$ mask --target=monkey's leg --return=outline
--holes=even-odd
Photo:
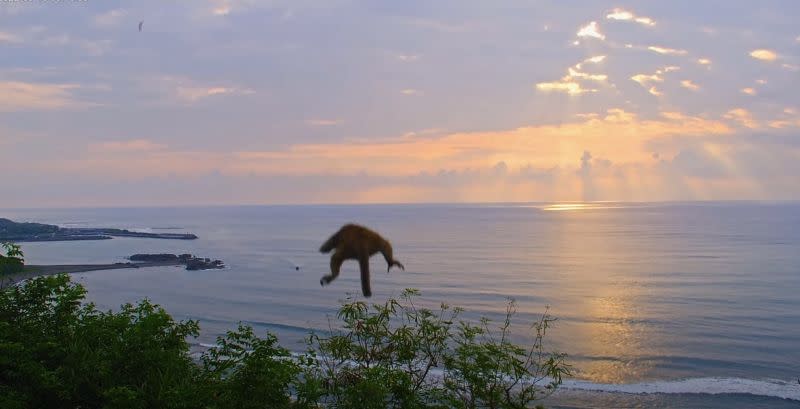
[[[363,256],[359,258],[361,277],[362,292],[365,297],[371,297],[370,275],[369,266],[369,258]]]
[[[320,280],[320,284],[323,286],[329,283],[338,277],[342,263],[344,262],[344,258],[340,252],[336,251],[331,257],[330,264],[331,274],[323,276]]]

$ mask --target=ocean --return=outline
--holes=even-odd
[[[146,298],[164,306],[176,319],[198,319],[202,330],[196,345],[206,345],[241,321],[262,332],[273,331],[288,349],[304,350],[303,338],[310,329],[326,329],[342,299],[361,296],[357,262],[347,260],[338,279],[324,288],[318,279],[328,272],[329,255],[319,253],[318,247],[345,222],[358,222],[377,230],[393,243],[396,258],[407,268],[386,273],[386,263],[378,254],[371,259],[373,302],[382,302],[409,287],[421,290],[420,302],[434,307],[443,302],[466,309],[464,319],[502,318],[509,297],[516,301],[515,338],[524,343],[527,328],[546,309],[559,321],[547,332],[546,347],[567,353],[576,373],[546,404],[556,407],[800,407],[800,203],[723,202],[675,203],[340,205],[0,210],[0,217],[75,227],[114,227],[156,232],[191,232],[200,237],[193,241],[123,238],[101,241],[22,243],[28,264],[111,263],[135,253],[189,253],[225,261],[225,270],[187,271],[177,266],[76,273],[73,279],[88,288],[88,298],[104,310]]]

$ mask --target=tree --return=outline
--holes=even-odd
[[[0,253],[0,275],[12,274],[17,273],[22,271],[24,267],[24,256],[20,246],[9,242],[2,242],[0,245],[5,252],[5,256]]]
[[[251,327],[242,325],[218,338],[215,346],[197,356],[191,355],[187,339],[199,336],[198,322],[191,320],[177,322],[162,308],[146,299],[134,304],[123,304],[118,311],[98,311],[94,304],[85,302],[86,290],[64,274],[27,280],[24,284],[0,290],[0,408],[112,408],[301,409],[321,407],[338,408],[524,408],[553,391],[570,372],[562,354],[545,352],[542,341],[546,330],[553,320],[546,313],[534,325],[533,343],[526,348],[509,342],[508,333],[515,310],[511,300],[504,322],[495,328],[485,319],[478,326],[457,319],[461,310],[442,304],[437,311],[418,307],[414,301],[416,290],[406,290],[400,299],[370,306],[360,301],[346,300],[337,313],[343,327],[325,334],[310,334],[307,353],[294,354],[279,345],[275,335],[257,336]]]

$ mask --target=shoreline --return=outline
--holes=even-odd
[[[95,264],[74,264],[52,265],[25,265],[22,272],[0,277],[0,285],[5,286],[14,285],[25,280],[42,276],[56,275],[62,273],[69,274],[94,271],[124,269],[150,267],[161,267],[182,266],[186,264],[179,262],[157,261],[151,262],[125,263]]]
[[[88,240],[107,240],[116,237],[185,240],[195,240],[199,238],[194,234],[188,233],[151,233],[139,232],[116,228],[89,228],[61,227],[56,225],[27,222],[15,222],[9,219],[0,218],[0,241],[17,242],[79,241]]]

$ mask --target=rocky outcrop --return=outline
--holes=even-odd
[[[208,258],[202,258],[189,254],[182,254],[178,255],[162,253],[163,254],[135,254],[127,258],[133,262],[150,263],[185,265],[186,270],[196,270],[221,269],[225,267],[224,263],[220,260],[212,260]]]

